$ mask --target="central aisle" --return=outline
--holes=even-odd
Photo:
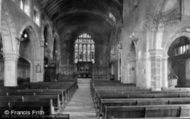
[[[95,110],[92,99],[90,91],[90,80],[92,79],[87,79],[79,78],[78,81],[78,85],[79,87],[73,96],[71,100],[66,107],[63,112],[65,114],[70,114],[70,119],[97,119],[96,116]]]

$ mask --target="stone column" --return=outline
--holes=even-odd
[[[1,16],[2,10],[2,0],[0,0],[0,34],[1,32],[1,26],[2,28],[1,24],[2,20]]]
[[[14,53],[6,53],[8,54],[4,54],[4,86],[7,87],[13,87],[17,86],[17,67],[18,55]]]
[[[162,73],[161,71],[162,75],[162,87],[164,88],[168,88],[168,57],[164,57],[162,60],[162,64],[163,68],[162,66]]]
[[[118,79],[120,82],[121,78],[121,67],[122,69],[121,64],[121,52],[119,48],[118,53]]]
[[[150,52],[151,68],[151,89],[157,91],[161,90],[162,87],[161,82],[161,76],[162,78],[161,73],[161,62],[162,50],[160,49],[161,50],[155,49],[150,49],[149,52]]]

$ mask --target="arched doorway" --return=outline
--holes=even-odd
[[[81,33],[83,34],[80,34],[77,38],[74,43],[74,63],[76,64],[77,68],[77,73],[78,77],[80,77],[87,78],[92,76],[92,66],[95,62],[95,43],[91,36],[90,35],[86,33]]]
[[[135,42],[132,41],[130,47],[130,53],[128,67],[128,78],[130,81],[129,82],[133,84],[136,84],[136,47]]]
[[[170,80],[178,79],[177,80],[177,86],[180,87],[185,87],[190,86],[190,53],[190,40],[189,38],[185,36],[180,36],[182,37],[177,38],[171,45],[168,51],[168,57],[169,55],[168,62],[168,76],[169,82]],[[169,87],[170,86],[170,82],[169,83]]]
[[[19,53],[20,56],[18,60],[17,67],[18,68],[17,73],[18,84],[21,84],[23,82],[29,82],[32,77],[31,67],[30,63],[32,59],[32,51],[33,53],[32,49],[31,38],[31,33],[29,28],[27,28],[22,32],[20,40]],[[29,60],[26,60],[27,59]]]

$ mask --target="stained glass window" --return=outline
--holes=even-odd
[[[85,33],[82,34],[76,39],[74,47],[75,48],[74,52],[75,50],[74,56],[75,54],[74,58],[74,62],[76,63],[81,62],[90,62],[95,63],[95,44],[93,40],[89,34]]]

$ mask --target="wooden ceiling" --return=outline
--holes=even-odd
[[[122,22],[123,1],[124,0],[40,0],[41,2],[41,7],[45,14],[52,20],[55,27],[61,36],[62,35],[68,31],[73,35],[77,35],[79,32],[84,31],[90,32],[93,34],[100,34],[103,36],[109,37],[111,30],[118,22]]]
[[[122,15],[122,0],[41,0],[41,5],[46,14],[56,23],[58,21],[64,19],[65,16],[71,15],[79,13],[82,14],[86,14],[90,15],[91,14],[96,15],[105,19],[110,19],[109,14],[110,13],[112,13],[115,18],[116,16],[116,20],[120,20]]]

